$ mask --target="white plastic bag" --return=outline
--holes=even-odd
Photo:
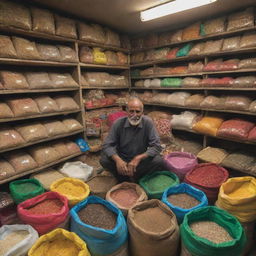
[[[198,116],[199,116],[197,113],[188,111],[185,111],[178,115],[173,115],[171,120],[171,124],[172,128],[177,129],[187,130],[191,130],[193,126],[193,125],[196,121]]]
[[[26,231],[29,233],[28,234],[24,239],[19,242],[12,245],[10,249],[6,251],[7,247],[6,249],[7,244],[4,244],[4,246],[0,246],[7,252],[0,255],[3,256],[26,256],[29,250],[38,238],[38,234],[37,232],[32,226],[28,225],[23,225],[17,224],[15,225],[5,225],[0,228],[0,240],[3,240],[12,233],[14,232],[21,231]],[[15,242],[13,239],[8,239],[7,237],[8,243]],[[2,248],[0,251],[1,252]]]
[[[90,176],[91,176],[94,168],[80,161],[76,161],[74,162],[69,162],[65,163],[61,169],[59,171],[65,175],[66,175],[69,177],[76,178],[80,179],[84,181],[87,181]]]

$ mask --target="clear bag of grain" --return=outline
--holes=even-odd
[[[26,255],[27,255],[28,252],[31,246],[35,243],[38,238],[38,234],[37,232],[32,226],[28,225],[15,224],[13,225],[5,225],[0,228],[0,235],[1,239],[0,246],[0,254],[4,256],[19,255],[19,256]]]
[[[53,98],[57,104],[59,108],[60,111],[65,111],[78,110],[79,108],[78,104],[76,103],[72,97],[67,96],[63,96],[59,95],[61,96],[56,96]]]
[[[131,54],[131,63],[134,64],[139,63],[144,61],[145,56],[145,52],[139,52]]]
[[[66,146],[64,142],[54,142],[56,143],[52,144],[52,147],[58,152],[61,157],[61,158],[66,157],[70,155],[70,153]]]
[[[14,117],[14,115],[10,108],[6,103],[2,102],[0,102],[0,118],[9,118]]]
[[[121,43],[120,44],[120,39],[118,33],[114,32],[114,31],[107,28],[105,30],[105,34],[106,38],[105,43],[106,45],[110,45],[118,47],[120,47]]]
[[[14,2],[3,0],[0,4],[0,10],[1,8],[0,17],[0,23],[4,25],[11,26],[27,30],[31,30],[32,26],[31,22],[31,18],[29,9],[25,6],[21,4]]]
[[[33,99],[29,98],[20,98],[16,99],[11,99],[6,101],[14,114],[15,117],[18,117],[27,116],[39,114],[40,112],[36,103]]]
[[[31,7],[30,10],[31,10],[32,18],[33,30],[39,32],[50,34],[55,34],[55,28],[54,17],[52,12],[46,9],[37,8],[35,7]]]
[[[254,32],[250,32],[252,33],[245,33],[241,38],[240,44],[240,48],[246,48],[255,47],[256,45],[256,33]]]
[[[252,101],[250,97],[246,96],[232,95],[234,96],[227,96],[225,101],[224,108],[230,110],[239,110],[246,111],[248,110],[250,105]]]
[[[77,153],[81,153],[81,149],[80,148],[75,142],[71,141],[65,141],[65,144],[67,148],[70,153],[70,155],[77,154]]]
[[[79,39],[81,40],[90,41],[88,42],[104,43],[105,41],[105,35],[104,31],[100,25],[92,24],[88,24],[80,22],[78,24]]]
[[[49,73],[49,77],[52,83],[54,88],[65,88],[74,87],[78,87],[78,85],[76,81],[73,78],[70,73]]]
[[[246,59],[240,60],[239,65],[238,63],[238,68],[240,69],[255,68],[256,66],[256,58],[248,58]]]
[[[61,58],[60,59],[61,62],[77,62],[78,60],[78,58],[74,49],[68,46],[60,45],[58,47],[60,54]]]
[[[130,39],[128,35],[126,35],[120,34],[122,35],[118,35],[120,36],[121,46],[123,48],[127,49],[131,49],[131,43]]]
[[[253,87],[256,82],[256,76],[240,76],[242,77],[238,77],[234,80],[233,85],[235,87]]]
[[[8,36],[0,35],[0,57],[13,58],[17,58],[17,54],[13,44],[10,37]]]
[[[56,35],[65,37],[72,38],[76,39],[77,37],[76,27],[75,20],[68,18],[55,14],[55,23]]]
[[[171,43],[181,42],[182,40],[182,29],[175,31],[172,33],[171,39]]]
[[[18,57],[21,59],[37,60],[41,59],[37,48],[35,42],[28,40],[24,38],[12,36],[12,41],[16,50],[17,54],[17,58]]]
[[[118,57],[116,53],[117,52],[109,51],[105,51],[105,55],[107,60],[107,65],[119,65],[119,62]]]
[[[202,52],[200,53],[205,54],[213,53],[221,51],[223,43],[223,39],[218,39],[220,40],[212,40],[206,41],[205,46]]]
[[[210,147],[206,147],[197,154],[197,157],[201,160],[205,162],[209,162],[219,164],[223,161],[226,156],[228,156],[228,152],[225,150],[220,148]]]
[[[3,150],[3,149],[15,147],[20,145],[25,144],[25,140],[23,139],[19,133],[10,127],[6,126],[4,128],[4,126],[0,128],[0,149]]]
[[[256,112],[256,100],[255,100],[250,104],[249,111],[252,112]]]
[[[251,27],[254,26],[254,16],[253,7],[250,7],[246,9],[245,10],[233,13],[228,16],[227,31],[231,31],[236,30],[247,27]]]
[[[235,36],[237,37],[232,37],[224,39],[222,49],[224,51],[236,50],[237,49],[240,47],[240,41],[241,37],[239,36]]]
[[[121,52],[117,52],[118,61],[119,65],[127,65],[128,63],[128,55],[124,54],[126,53]]]
[[[15,170],[16,173],[20,173],[37,168],[38,166],[38,165],[32,157],[27,153],[23,151],[15,151],[11,153],[13,154],[4,154],[4,158],[12,165]]]
[[[223,109],[224,107],[225,99],[224,97],[220,97],[212,95],[205,97],[205,99],[200,103],[200,107],[212,109]]]
[[[158,46],[158,34],[156,33],[151,33],[147,34],[143,43],[144,43],[144,47],[147,48],[154,47]]]
[[[29,87],[29,86],[26,79],[22,73],[15,72],[9,71],[0,71],[0,77],[2,82],[5,89],[28,89]]]
[[[205,47],[205,44],[207,43],[203,42],[198,42],[200,43],[196,43],[191,49],[188,54],[188,56],[198,55],[202,54],[203,51]]]
[[[58,112],[59,110],[59,108],[55,101],[51,98],[47,96],[38,96],[40,97],[35,97],[34,100],[36,102],[41,113],[47,113]]]
[[[188,97],[190,97],[191,94],[187,92],[175,92],[171,94],[167,97],[167,99],[166,103],[171,105],[184,106],[185,106],[185,102]]]
[[[86,63],[92,63],[94,62],[93,57],[93,52],[91,48],[86,46],[82,46],[80,49],[79,54],[79,58],[81,62]]]
[[[0,212],[1,212],[5,209],[10,208],[8,207],[13,207],[14,205],[14,201],[11,196],[10,193],[6,192],[0,192]],[[1,170],[0,172],[1,174]]]
[[[40,173],[36,174],[33,174],[29,177],[32,178],[33,178],[39,181],[46,190],[50,190],[50,185],[54,182],[59,179],[61,179],[65,177],[63,174],[56,170],[51,169],[47,169]]]
[[[11,164],[4,160],[0,158],[0,180],[4,180],[8,178],[9,177],[14,176],[16,174],[14,169]]]
[[[52,88],[53,86],[51,81],[50,80],[49,76],[47,72],[26,72],[25,75],[27,80],[29,84],[30,89],[37,89]]]
[[[66,125],[65,127],[62,122],[57,120],[52,120],[54,121],[46,121],[42,122],[42,123],[45,127],[47,131],[49,137],[51,137],[64,134],[68,132]]]
[[[152,200],[145,201],[138,204],[129,210],[127,220],[130,239],[129,243],[132,255],[143,256],[153,256],[157,255],[166,256],[173,256],[177,255],[177,251],[179,242],[179,227],[175,216],[173,212],[162,202],[158,200],[154,199]]]
[[[53,162],[59,159],[60,157],[60,156],[56,150],[53,147],[45,145],[41,145],[37,146],[34,146],[28,149],[30,154],[37,163],[40,166],[45,165],[49,163]]]
[[[171,31],[166,31],[168,32],[163,32],[158,35],[158,44],[159,46],[163,46],[167,45],[171,43],[171,39],[173,32]]]
[[[225,22],[226,18],[224,15],[223,17],[219,17],[214,19],[209,20],[205,22],[204,23],[204,34],[207,35],[219,33],[221,33],[225,31]]]
[[[204,65],[202,61],[198,61],[198,62],[189,63],[188,68],[188,73],[198,73],[203,71],[203,69]]]
[[[189,77],[187,77],[183,79],[182,84],[183,87],[199,87],[200,85],[201,79],[199,78]]]
[[[41,123],[37,122],[32,122],[29,124],[22,124],[15,126],[15,130],[24,138],[26,142],[30,142],[39,140],[44,139],[48,137],[48,134],[46,129]]]
[[[58,46],[53,45],[43,44],[37,44],[37,48],[40,56],[41,58],[42,59],[46,61],[60,61],[61,59],[60,53],[57,47]]]
[[[83,128],[83,126],[76,120],[71,118],[67,118],[67,119],[62,120],[62,123],[65,124],[63,125],[67,127],[68,132],[71,132],[79,130]]]
[[[238,65],[240,60],[238,59],[228,59],[230,60],[223,61],[220,66],[220,70],[222,71],[233,70],[238,69]]]
[[[102,80],[102,72],[87,72],[83,74],[85,78],[89,85],[90,86],[99,86],[101,85],[103,81]]]
[[[185,100],[185,106],[192,107],[198,107],[203,100],[204,100],[205,96],[206,95],[200,94],[195,94],[193,95],[192,95]]]

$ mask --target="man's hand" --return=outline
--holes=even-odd
[[[122,175],[128,175],[128,170],[127,163],[120,158],[116,160],[116,165],[118,173]]]
[[[128,164],[128,176],[132,177],[136,171],[136,167],[138,166],[141,160],[140,157],[137,156],[133,158]]]

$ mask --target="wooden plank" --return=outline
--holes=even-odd
[[[128,64],[127,66],[115,65],[109,65],[93,64],[83,63],[79,63],[82,68],[85,67],[90,68],[90,67],[94,68],[98,68],[113,69],[129,69],[129,68]]]
[[[20,94],[25,93],[23,94],[30,93],[34,93],[57,92],[75,91],[79,90],[79,87],[73,87],[71,88],[64,88],[54,89],[49,88],[45,89],[31,89],[23,90],[25,89],[13,90],[0,90],[0,95],[3,94]]]
[[[213,90],[234,91],[256,91],[256,87],[246,87],[242,88],[236,87],[133,87],[130,89],[135,90],[171,90],[169,91],[176,90]]]
[[[117,89],[129,89],[129,87],[107,87],[95,86],[87,87],[83,86],[82,89],[87,89],[85,90],[92,89],[101,89],[105,90],[106,88],[106,90]]]

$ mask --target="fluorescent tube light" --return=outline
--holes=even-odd
[[[141,11],[140,15],[141,19],[143,22],[161,17],[171,14],[179,12],[197,7],[215,2],[216,0],[177,0],[170,2],[154,7],[144,11]]]

